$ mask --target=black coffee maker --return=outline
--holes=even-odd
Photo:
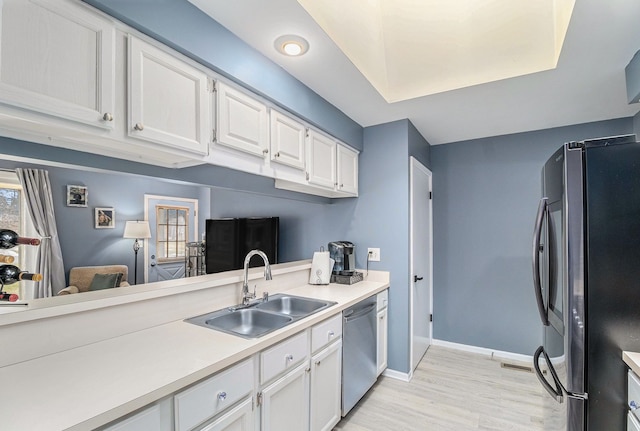
[[[355,245],[348,241],[336,241],[327,243],[330,254],[330,258],[335,261],[333,268],[333,274],[338,275],[353,275],[355,272],[356,259],[355,258]]]

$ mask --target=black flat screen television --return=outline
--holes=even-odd
[[[257,249],[263,251],[268,257],[270,264],[278,263],[279,217],[256,217],[254,218],[234,218],[212,219],[206,220],[205,248],[205,261],[207,274],[233,270],[242,269],[245,257],[250,250]],[[264,265],[259,256],[254,256],[250,261],[250,268]]]

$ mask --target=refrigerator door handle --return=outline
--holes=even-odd
[[[540,346],[536,351],[534,355],[533,362],[534,367],[537,378],[546,390],[558,403],[562,403],[564,399],[564,392],[558,377],[552,365],[548,356],[544,351],[544,347]],[[552,387],[544,376],[539,365],[539,359],[542,354],[544,358],[550,373],[554,381],[555,388]]]
[[[547,307],[544,302],[540,274],[540,243],[543,224],[545,215],[547,214],[547,197],[541,199],[538,208],[534,230],[532,255],[534,290],[537,302],[539,312],[543,325],[549,326],[548,311]]]

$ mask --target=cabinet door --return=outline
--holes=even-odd
[[[311,367],[310,408],[310,431],[330,431],[340,421],[341,415],[341,366],[342,342],[338,341],[320,352],[312,358]]]
[[[266,105],[251,97],[218,81],[217,85],[217,115],[218,123],[216,137],[217,143],[251,154],[264,158],[268,151],[268,135],[267,131],[268,121]]]
[[[104,428],[99,428],[103,431],[138,431],[143,430],[168,431],[173,430],[171,418],[171,398],[167,398],[125,419],[119,420],[112,424]]]
[[[336,142],[310,129],[308,139],[308,158],[307,162],[308,168],[308,183],[329,189],[335,189],[336,181],[336,150],[337,146]]]
[[[208,143],[210,135],[207,131],[209,122],[209,93],[207,89],[207,77],[205,73],[185,63],[173,56],[130,35],[129,40],[129,119],[128,124],[129,136],[185,150],[192,153],[204,155],[208,153]]]
[[[113,123],[115,66],[114,54],[115,30],[112,24],[83,6],[66,1],[22,0],[2,0],[1,4],[0,97],[4,103],[62,118],[100,127],[111,128]]]
[[[337,150],[337,162],[338,168],[337,175],[337,190],[346,193],[356,195],[358,194],[358,153],[347,148],[341,145],[338,145]]]
[[[275,162],[290,166],[298,169],[304,171],[305,167],[305,145],[306,129],[303,124],[275,110],[270,110],[270,117],[271,143],[271,160]]]
[[[253,431],[255,428],[255,421],[253,415],[253,402],[252,398],[248,398],[240,404],[218,418],[213,422],[200,430],[203,431]]]
[[[388,332],[387,313],[388,309],[386,307],[377,313],[377,374],[380,375],[387,367],[387,342]]]
[[[308,361],[303,364],[269,386],[262,391],[261,396],[262,400],[261,413],[261,431],[294,431],[307,430],[309,426],[309,370]]]

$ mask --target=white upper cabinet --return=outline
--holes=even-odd
[[[357,196],[358,192],[358,153],[357,153],[342,145],[338,145],[337,154],[337,190],[339,191]]]
[[[314,185],[333,190],[336,185],[336,159],[337,143],[331,139],[311,129],[308,136],[307,157],[307,165],[308,183]]]
[[[208,81],[207,75],[198,69],[159,49],[130,35],[129,40],[129,88],[128,99],[129,113],[128,124],[129,136],[177,148],[198,154],[207,154],[210,135],[207,128],[210,120]]]
[[[1,23],[0,38],[0,99],[6,104],[94,126],[112,129],[114,101],[114,61],[115,30],[111,23],[83,7],[60,0],[3,0],[0,4]]]
[[[293,167],[304,172],[305,166],[305,139],[307,130],[305,126],[300,122],[275,110],[271,109],[270,114],[271,148],[271,160],[278,163]]]
[[[217,122],[216,143],[238,150],[264,158],[269,153],[268,113],[266,105],[259,101],[221,82],[216,83],[217,91]]]

